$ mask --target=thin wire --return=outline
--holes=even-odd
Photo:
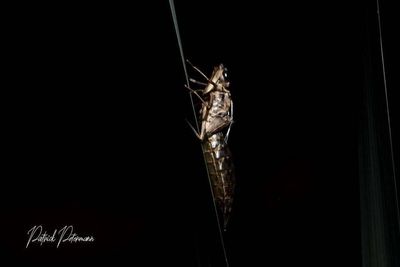
[[[229,267],[229,262],[227,256],[221,225],[219,218],[215,199],[214,194],[212,189],[212,185],[208,168],[205,155],[203,146],[201,146],[202,150],[208,178],[210,189],[212,197],[214,209],[218,227],[220,240],[222,248],[224,255],[225,262],[227,267]],[[180,53],[186,81],[186,84],[189,88],[189,75],[188,77],[186,66],[182,43],[181,41],[177,19],[175,8],[173,0],[169,0],[170,7],[173,19],[176,34]],[[190,92],[190,99],[195,120],[197,131],[199,131],[199,126],[193,100],[192,94]]]
[[[382,32],[381,20],[380,9],[380,5],[379,0],[376,1],[377,7],[378,25],[379,35],[380,49],[382,66],[384,86],[386,106],[387,118],[387,122],[389,133],[389,138],[391,157],[392,168],[394,185],[396,205],[397,209],[397,216],[399,231],[400,229],[400,213],[398,197],[396,177],[396,170],[395,166],[393,146],[392,137],[391,122],[389,109],[389,105],[387,87],[386,73],[384,57],[383,49]]]
[[[186,84],[189,88],[189,77],[187,71],[184,54],[183,52],[183,48],[180,36],[179,30],[176,13],[175,9],[174,2],[173,0],[169,0],[170,7],[174,25],[177,39],[180,53],[184,72],[186,81]],[[192,108],[195,120],[195,125],[198,132],[199,130],[199,126],[194,105],[193,98],[192,94],[191,93],[189,94]]]

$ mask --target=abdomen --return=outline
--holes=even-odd
[[[224,135],[220,132],[206,138],[203,142],[203,150],[213,191],[213,195],[217,206],[222,214],[224,222],[224,228],[225,228],[229,219],[232,207],[234,190],[235,185],[234,168],[230,151],[228,146],[224,141]]]

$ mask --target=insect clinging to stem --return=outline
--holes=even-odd
[[[193,126],[189,123],[192,129],[201,142],[208,172],[212,187],[213,197],[222,214],[225,231],[231,214],[235,184],[235,178],[234,167],[230,150],[228,146],[228,142],[230,131],[233,121],[233,104],[229,88],[230,84],[227,75],[227,69],[222,63],[215,67],[209,79],[199,68],[192,65],[187,59],[187,62],[207,81],[204,83],[191,78],[190,83],[204,86],[203,88],[195,90],[186,86],[202,103],[198,116],[201,123],[200,132],[197,132]]]

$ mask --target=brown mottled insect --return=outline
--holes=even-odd
[[[214,199],[223,217],[225,230],[231,213],[235,185],[234,166],[232,160],[231,153],[227,144],[232,123],[233,123],[233,104],[229,89],[229,82],[227,79],[227,69],[221,64],[215,67],[210,78],[209,78],[202,72],[188,61],[189,64],[207,80],[207,84],[191,79],[189,80],[193,83],[203,85],[204,89],[194,90],[189,87],[186,87],[199,98],[202,103],[199,116],[201,123],[200,134],[190,125],[196,135],[201,140],[204,155],[211,182]]]

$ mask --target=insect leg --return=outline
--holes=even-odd
[[[208,84],[198,81],[192,78],[188,79],[190,80],[190,82],[201,85],[205,86],[209,85]]]
[[[186,60],[190,65],[204,77],[207,81],[213,85],[213,86],[218,87],[218,85],[207,77],[201,70],[196,67],[188,60]]]
[[[231,109],[230,120],[231,118],[230,122],[227,132],[225,136],[224,141],[226,144],[228,141],[230,132],[232,124],[233,124],[233,101],[231,101]]]
[[[186,61],[191,65],[191,67],[201,74],[208,82],[209,80],[209,78],[199,69],[195,66],[187,59]]]
[[[185,84],[185,89],[186,87],[189,91],[190,89],[190,92],[195,94],[202,102],[202,103],[206,103],[205,102],[197,92],[186,85]]]
[[[191,123],[187,120],[186,121],[197,137],[201,140],[203,139],[201,137],[200,134],[198,134],[196,130]]]
[[[233,121],[233,101],[232,100],[230,101],[231,113],[230,111],[231,114],[230,115],[232,123]]]

